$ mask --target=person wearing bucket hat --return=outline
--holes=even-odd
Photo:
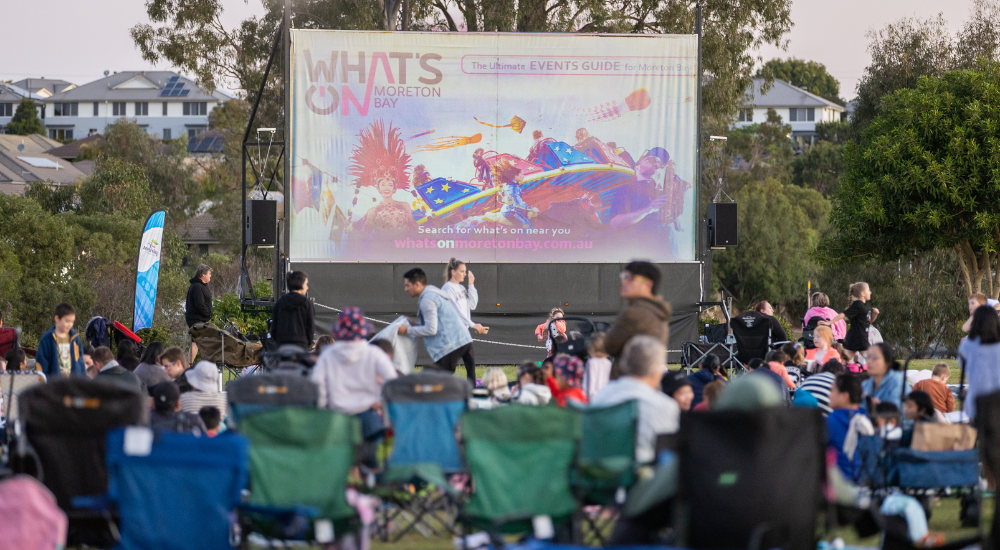
[[[585,405],[589,401],[581,387],[585,369],[582,360],[575,356],[560,354],[553,359],[554,369],[554,375],[547,378],[546,382],[559,406],[563,407],[567,405],[569,399]]]
[[[185,377],[192,390],[181,394],[180,399],[181,410],[191,414],[197,415],[202,407],[209,406],[218,408],[224,419],[227,409],[227,397],[225,392],[221,390],[221,376],[218,368],[214,363],[207,361],[200,361],[191,369],[185,372]]]
[[[312,370],[311,378],[319,388],[319,407],[340,411],[346,414],[357,415],[373,409],[381,402],[382,384],[397,377],[393,362],[382,349],[369,344],[367,339],[374,331],[359,307],[346,307],[339,313],[337,325],[333,329],[334,343],[324,348]]]

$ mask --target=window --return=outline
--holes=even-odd
[[[113,105],[113,116],[126,116],[126,102],[113,102],[112,107]]]
[[[753,108],[747,108],[745,109],[739,109],[739,116],[738,120],[741,122],[753,122]]]
[[[0,116],[5,117],[13,117],[13,103],[0,103]]]
[[[57,103],[53,104],[54,108],[53,116],[78,116],[78,103],[74,102],[72,103]]]
[[[797,121],[797,111],[799,111],[795,108],[790,108],[789,111],[790,112],[789,117],[789,122],[793,122]]]
[[[73,129],[49,129],[49,138],[62,141],[67,140],[73,140]]]
[[[96,117],[99,115],[99,103],[97,102],[93,102],[93,116]]]
[[[91,128],[88,132],[88,136],[91,136],[97,134],[98,130],[95,128]]]
[[[203,116],[207,114],[207,102],[184,102],[183,107],[183,116]]]
[[[814,121],[815,119],[815,109],[813,108],[808,108],[807,111],[807,120],[810,121]]]
[[[209,245],[207,244],[199,244],[199,254],[202,255],[207,254],[209,251]]]
[[[162,102],[162,116],[167,116],[168,114],[168,106],[167,102]]]
[[[135,116],[148,116],[148,102],[135,102]]]
[[[188,131],[188,139],[190,140],[195,138],[199,135],[205,131],[205,129],[203,128],[189,128]]]
[[[163,130],[163,140],[171,140],[172,138],[172,132],[170,128],[166,128],[164,129]]]

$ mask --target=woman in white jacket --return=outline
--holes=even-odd
[[[473,273],[467,270],[465,263],[451,257],[446,267],[444,274],[446,282],[442,285],[441,290],[456,307],[460,316],[469,328],[480,334],[485,333],[486,329],[480,324],[472,321],[471,316],[471,311],[476,309],[479,299],[478,292],[474,285],[475,277]],[[472,386],[476,388],[476,374],[473,347],[470,346],[468,352],[462,356],[462,360],[466,369],[467,378]],[[465,281],[467,275],[469,280],[468,287],[464,287],[461,283]]]

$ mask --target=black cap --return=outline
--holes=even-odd
[[[158,411],[163,412],[175,410],[180,397],[180,393],[178,387],[174,382],[169,381],[167,382],[162,382],[153,386],[150,391],[154,401],[154,408]]]
[[[664,376],[661,382],[661,388],[665,394],[672,396],[675,392],[685,386],[691,386],[691,383],[682,369],[677,371],[668,371]]]
[[[631,274],[644,277],[652,281],[652,293],[657,295],[662,276],[661,272],[658,267],[651,262],[637,260],[631,262],[625,266],[624,270]]]

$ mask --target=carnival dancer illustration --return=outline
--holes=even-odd
[[[362,219],[354,223],[352,228],[357,237],[365,240],[377,233],[389,236],[401,236],[416,228],[410,203],[394,199],[395,191],[409,188],[409,177],[408,173],[410,157],[407,153],[399,129],[389,125],[387,130],[383,121],[377,120],[360,133],[359,141],[352,153],[349,174],[355,178],[356,191],[352,207],[357,205],[358,191],[361,187],[374,186],[381,200],[370,208]]]
[[[620,187],[615,191],[610,210],[610,228],[631,235],[650,237],[662,236],[663,230],[658,214],[669,204],[670,197],[664,193],[653,177],[669,160],[669,155],[665,149],[657,147],[647,151],[635,165],[635,182]]]
[[[484,149],[482,148],[477,148],[473,154],[473,164],[476,171],[475,179],[479,180],[483,185],[483,189],[493,188],[492,174],[492,170],[489,164],[483,159]]]
[[[502,185],[501,198],[503,205],[500,210],[500,214],[509,221],[516,222],[524,227],[534,228],[527,215],[531,213],[537,213],[538,209],[530,207],[522,198],[520,186],[517,180],[521,170],[505,160],[495,165],[493,169],[494,173],[493,178]]]

